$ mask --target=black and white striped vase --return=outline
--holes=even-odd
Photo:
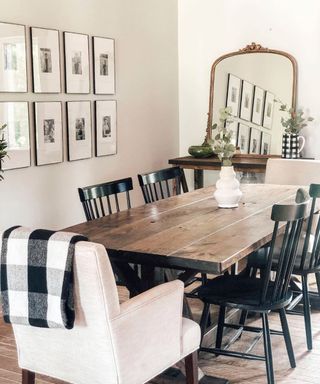
[[[282,158],[287,158],[291,159],[298,158],[300,157],[300,153],[302,150],[305,144],[305,138],[302,136],[297,135],[299,134],[287,134],[287,133],[282,135]],[[300,142],[301,140],[301,144],[300,146]]]

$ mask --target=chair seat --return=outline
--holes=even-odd
[[[267,294],[267,301],[261,306],[260,300],[262,284],[262,280],[259,278],[253,278],[240,275],[223,275],[209,281],[199,289],[199,297],[206,303],[260,312],[269,310],[283,308],[290,303],[292,296],[292,292],[288,291],[287,295],[282,300],[276,301],[271,301],[273,284],[269,284],[269,288]]]

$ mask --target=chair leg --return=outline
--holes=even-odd
[[[196,351],[191,354],[185,357],[185,362],[186,380],[186,384],[198,384],[198,360],[197,351]]]
[[[204,307],[202,313],[200,321],[201,335],[201,343],[206,330],[209,316],[210,310],[210,304],[208,303],[204,303]]]
[[[35,384],[35,373],[27,370],[22,370],[22,384]]]
[[[287,351],[291,367],[291,368],[295,368],[296,366],[295,358],[291,340],[290,333],[287,320],[286,313],[284,308],[281,308],[279,312],[280,318],[281,323],[285,341]]]
[[[272,349],[271,342],[269,325],[268,320],[268,313],[262,313],[263,331],[264,347],[265,353],[266,365],[268,384],[274,384],[275,382],[273,367],[272,353]]]
[[[308,291],[308,285],[307,276],[302,276],[302,286],[303,300],[303,304],[305,327],[306,336],[307,342],[307,346],[308,350],[312,350],[313,345],[312,344],[312,337],[311,322],[310,303]]]
[[[320,295],[320,272],[316,273],[315,274],[315,275],[317,286],[319,297]]]
[[[240,326],[241,325],[245,325],[246,320],[247,320],[248,311],[246,310],[242,310],[241,313],[239,321]],[[238,338],[239,339],[241,339],[243,333],[241,332]]]
[[[216,340],[216,348],[221,348],[223,336],[224,325],[225,321],[225,317],[226,307],[224,306],[220,306],[218,321],[217,331]]]

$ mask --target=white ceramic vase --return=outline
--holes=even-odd
[[[240,190],[240,184],[236,177],[233,166],[221,166],[220,177],[216,184],[216,190],[214,193],[214,197],[218,203],[219,208],[231,208],[238,207],[238,202],[242,196],[242,192]]]

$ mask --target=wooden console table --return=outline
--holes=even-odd
[[[194,189],[203,188],[203,170],[220,170],[221,166],[221,162],[216,156],[207,158],[195,158],[191,156],[187,156],[183,157],[180,157],[169,160],[169,164],[180,167],[186,169],[194,169]],[[265,173],[268,158],[280,158],[280,156],[274,155],[243,155],[239,154],[234,156],[232,160],[234,168],[236,172],[251,173]]]

